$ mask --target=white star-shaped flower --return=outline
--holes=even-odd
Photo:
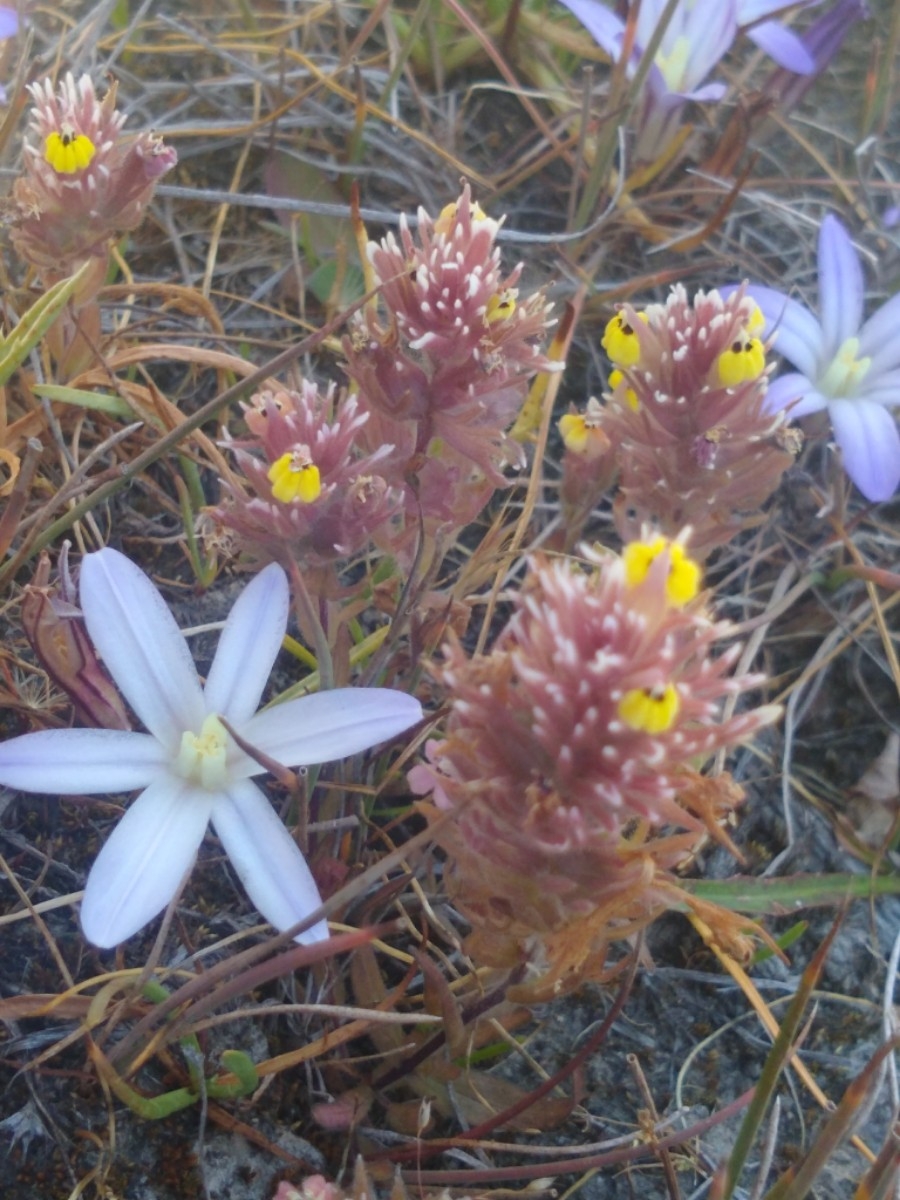
[[[286,628],[290,595],[284,571],[274,563],[259,573],[238,598],[226,623],[204,688],[186,642],[160,594],[136,564],[109,547],[83,558],[79,596],[88,632],[112,677],[149,733],[99,729],[48,730],[15,737],[0,745],[0,785],[46,794],[98,794],[143,789],[107,841],[90,871],[82,903],[81,922],[87,940],[103,948],[113,947],[139,930],[168,904],[192,864],[210,821],[254,905],[276,929],[287,930],[321,906],[318,890],[302,854],[253,778],[266,770],[239,747],[223,725],[222,717],[243,741],[271,759],[292,768],[346,757],[401,734],[423,717],[419,702],[402,692],[381,688],[335,689],[256,711]],[[324,919],[296,938],[307,944],[329,936]]]

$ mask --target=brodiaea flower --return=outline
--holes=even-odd
[[[34,102],[24,148],[25,174],[14,185],[13,245],[26,260],[43,269],[63,274],[87,256],[102,254],[110,238],[137,227],[158,179],[177,163],[176,152],[151,131],[128,136],[121,132],[126,116],[116,110],[116,86],[111,86],[102,101],[97,98],[90,77],[84,74],[77,82],[69,73],[55,91],[50,80],[28,86]]]
[[[788,406],[792,419],[827,409],[847,473],[866,498],[875,502],[891,498],[900,483],[900,438],[893,410],[900,406],[900,294],[894,296],[863,323],[865,287],[861,263],[845,228],[835,216],[828,214],[821,223],[818,246],[819,318],[790,296],[770,288],[752,285],[746,291],[758,304],[766,319],[765,333],[775,348],[797,369],[776,379],[770,386],[765,403],[767,412],[776,413]]]
[[[657,539],[615,556],[588,556],[589,571],[562,560],[535,560],[514,612],[491,655],[469,658],[454,640],[437,675],[450,696],[445,739],[427,744],[427,763],[410,772],[413,789],[432,793],[435,810],[453,812],[454,822],[439,826],[436,835],[449,856],[449,891],[476,928],[505,930],[524,940],[532,933],[549,934],[626,896],[646,913],[655,869],[679,862],[705,825],[684,797],[698,780],[688,767],[726,745],[746,739],[778,714],[772,705],[720,720],[720,701],[759,683],[760,676],[730,677],[738,646],[712,657],[712,647],[731,632],[729,624],[713,622],[695,598],[700,574],[679,546]],[[655,843],[646,833],[664,823],[693,833]]]
[[[238,746],[225,729],[224,719],[247,744],[286,767],[325,762],[351,755],[403,732],[422,717],[415,699],[389,689],[340,689],[291,701],[254,714],[285,631],[289,597],[286,577],[278,565],[269,566],[243,591],[228,619],[204,688],[201,684],[185,641],[161,597],[139,568],[111,548],[87,555],[81,567],[80,597],[88,632],[110,672],[149,734],[105,729],[48,730],[19,736],[0,745],[0,784],[34,793],[93,794],[144,788],[100,852],[88,878],[81,913],[85,936],[99,947],[112,947],[139,930],[171,900],[194,858],[210,821],[255,906],[277,929],[285,930],[311,914],[321,904],[317,889],[301,853],[252,778],[265,770]],[[322,920],[297,938],[308,943],[329,936]]]
[[[769,16],[786,7],[784,0],[680,0],[670,18],[646,80],[637,119],[638,137],[635,152],[639,161],[648,161],[665,150],[676,133],[688,101],[718,101],[727,91],[725,83],[706,80],[732,45],[741,28],[783,67],[795,72],[807,74],[815,68],[815,61],[797,36]],[[626,30],[626,21],[599,0],[562,0],[614,62],[620,57]],[[634,53],[627,70],[633,72],[655,33],[667,4],[667,0],[642,0],[637,11]]]
[[[681,0],[668,23],[654,61],[654,67],[667,91],[683,98],[697,100],[719,100],[726,90],[723,83],[703,83],[731,46],[740,28],[745,28],[749,36],[781,65],[798,73],[813,71],[813,60],[798,37],[779,23],[768,18],[786,7],[785,0]],[[614,59],[620,54],[626,28],[625,21],[599,0],[561,0],[585,26],[601,47]],[[637,18],[635,39],[637,56],[648,45],[656,30],[667,4],[667,0],[641,0]]]

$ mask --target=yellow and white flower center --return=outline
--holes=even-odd
[[[851,337],[844,341],[822,377],[817,381],[819,390],[825,396],[839,399],[856,394],[871,365],[871,357],[858,357],[859,341],[858,337]]]
[[[676,38],[670,50],[666,54],[661,50],[656,53],[655,64],[663,77],[667,87],[672,92],[684,91],[688,64],[692,50],[691,41],[686,37],[682,35]]]
[[[227,775],[226,762],[228,735],[226,730],[216,714],[209,714],[204,721],[199,734],[186,730],[182,735],[181,747],[175,762],[175,770],[184,778],[208,791],[219,790],[225,785]]]

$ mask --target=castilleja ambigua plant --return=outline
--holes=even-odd
[[[671,872],[742,796],[728,776],[702,777],[697,770],[716,750],[747,739],[778,716],[775,705],[752,709],[722,719],[722,701],[759,685],[763,677],[730,674],[740,648],[734,644],[715,657],[714,646],[733,632],[728,622],[715,622],[698,592],[701,572],[680,543],[654,537],[627,546],[622,556],[586,552],[582,566],[568,560],[534,559],[510,620],[491,654],[471,657],[452,639],[435,674],[447,692],[449,707],[445,736],[426,745],[427,762],[410,772],[413,790],[433,795],[423,809],[429,816],[452,812],[454,821],[436,824],[436,838],[448,853],[446,877],[448,892],[475,929],[469,948],[478,959],[499,966],[524,958],[539,978],[528,994],[549,994],[587,977],[603,977],[607,943],[632,934],[671,903],[677,883]]]
[[[229,441],[239,473],[225,480],[226,498],[208,513],[215,526],[236,534],[240,548],[253,560],[295,562],[306,571],[316,571],[318,582],[328,590],[331,565],[347,562],[368,546],[375,532],[389,523],[402,504],[402,492],[385,481],[381,467],[395,447],[382,444],[370,454],[359,448],[360,436],[371,415],[361,409],[358,398],[330,386],[323,394],[314,383],[303,380],[298,391],[278,389],[259,392],[243,407],[248,436]]]
[[[518,286],[523,265],[504,276],[496,241],[501,222],[489,218],[473,200],[467,183],[457,201],[445,207],[436,221],[420,208],[417,240],[402,217],[399,240],[391,234],[366,248],[372,284],[379,286],[379,301],[354,316],[344,346],[348,371],[360,395],[360,403],[373,416],[361,435],[371,448],[386,444],[395,447],[382,468],[387,478],[404,488],[409,525],[417,529],[421,514],[429,531],[463,527],[479,513],[495,489],[508,483],[503,468],[523,464],[521,446],[506,435],[524,400],[530,379],[539,370],[560,370],[542,354],[540,344],[549,325],[549,306],[541,291],[522,298]]]
[[[288,582],[282,568],[270,563],[243,591],[226,622],[205,685],[201,685],[188,646],[162,598],[141,570],[123,555],[109,548],[85,556],[78,588],[87,631],[110,674],[148,733],[106,728],[48,730],[20,735],[0,744],[0,784],[28,792],[63,795],[112,793],[143,789],[103,847],[88,876],[81,912],[83,931],[90,942],[107,949],[132,936],[172,900],[192,864],[210,822],[253,903],[276,928],[284,931],[311,916],[321,904],[317,887],[302,854],[253,778],[267,771],[244,747],[287,767],[334,761],[399,735],[421,719],[421,705],[409,695],[383,688],[342,688],[296,699],[255,711],[284,636],[289,608]],[[321,919],[297,937],[310,943],[328,937],[327,924]]]
[[[690,525],[690,551],[699,559],[760,519],[759,508],[775,490],[800,445],[800,433],[786,424],[787,415],[766,409],[767,375],[765,348],[760,338],[765,320],[756,304],[739,290],[725,299],[717,291],[699,292],[691,302],[683,286],[675,286],[665,304],[653,304],[640,311],[626,304],[608,324],[601,343],[614,364],[606,404],[589,406],[585,413],[563,416],[559,425],[567,451],[563,469],[584,473],[583,458],[596,446],[599,430],[608,439],[618,472],[619,485],[615,506],[616,525],[624,541],[632,540],[647,524],[672,537]]]
[[[56,89],[50,79],[28,86],[34,103],[24,147],[24,173],[13,186],[12,242],[17,252],[45,275],[60,278],[93,256],[102,260],[104,270],[108,242],[139,224],[158,180],[178,162],[176,152],[151,131],[128,135],[121,131],[127,117],[116,109],[116,83],[100,101],[89,76],[84,75],[77,81],[68,73]]]

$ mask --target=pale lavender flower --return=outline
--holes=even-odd
[[[813,71],[814,63],[798,36],[769,17],[789,6],[783,0],[681,0],[665,31],[650,74],[651,86],[660,92],[667,92],[682,99],[713,101],[721,98],[727,88],[720,82],[704,82],[731,46],[741,29],[781,65],[800,74]],[[585,26],[601,47],[614,59],[619,58],[627,23],[599,0],[560,0]],[[650,42],[666,6],[667,0],[642,0],[637,17],[635,36],[635,59]]]
[[[745,293],[756,301],[766,319],[765,334],[772,337],[774,348],[797,369],[771,383],[764,403],[772,414],[789,406],[792,419],[827,409],[847,474],[867,499],[878,502],[892,497],[900,482],[900,438],[893,410],[900,406],[900,294],[893,296],[863,323],[864,281],[860,260],[842,223],[830,213],[822,222],[818,241],[819,318],[794,299],[769,287],[750,286]]]
[[[847,35],[858,20],[870,17],[870,12],[866,0],[838,0],[811,23],[802,36],[802,44],[813,65],[810,72],[801,74],[773,54],[781,68],[772,73],[761,89],[765,95],[777,99],[782,112],[789,112],[800,103],[818,77],[829,65],[840,49]]]
[[[224,726],[222,717],[249,746],[290,768],[349,756],[402,733],[421,718],[421,707],[414,698],[390,689],[338,689],[290,701],[255,713],[286,628],[290,596],[284,570],[272,563],[240,595],[225,625],[205,686],[201,685],[188,646],[162,598],[141,570],[123,555],[109,548],[86,556],[81,567],[80,597],[88,632],[110,673],[149,733],[102,729],[56,729],[21,735],[0,745],[0,784],[30,792],[65,794],[96,794],[143,788],[93,863],[80,912],[87,940],[108,949],[134,934],[167,905],[192,864],[210,821],[253,903],[273,926],[284,931],[312,914],[322,903],[313,877],[299,849],[252,777],[266,770],[239,747]],[[296,938],[305,944],[328,938],[327,924],[322,919]]]
[[[806,74],[814,69],[814,61],[797,36],[768,17],[786,7],[784,0],[681,0],[667,25],[646,80],[635,119],[637,135],[633,153],[636,163],[648,163],[667,150],[682,123],[682,114],[690,101],[718,101],[725,95],[725,83],[706,80],[733,43],[741,27],[783,67]],[[598,0],[561,0],[615,62],[620,58],[627,23]],[[627,71],[634,72],[661,19],[667,0],[641,0],[636,19],[634,51]]]
[[[4,40],[17,35],[19,28],[19,17],[15,8],[7,6],[0,6],[0,40]],[[0,103],[6,103],[7,97],[5,88],[0,84]]]

